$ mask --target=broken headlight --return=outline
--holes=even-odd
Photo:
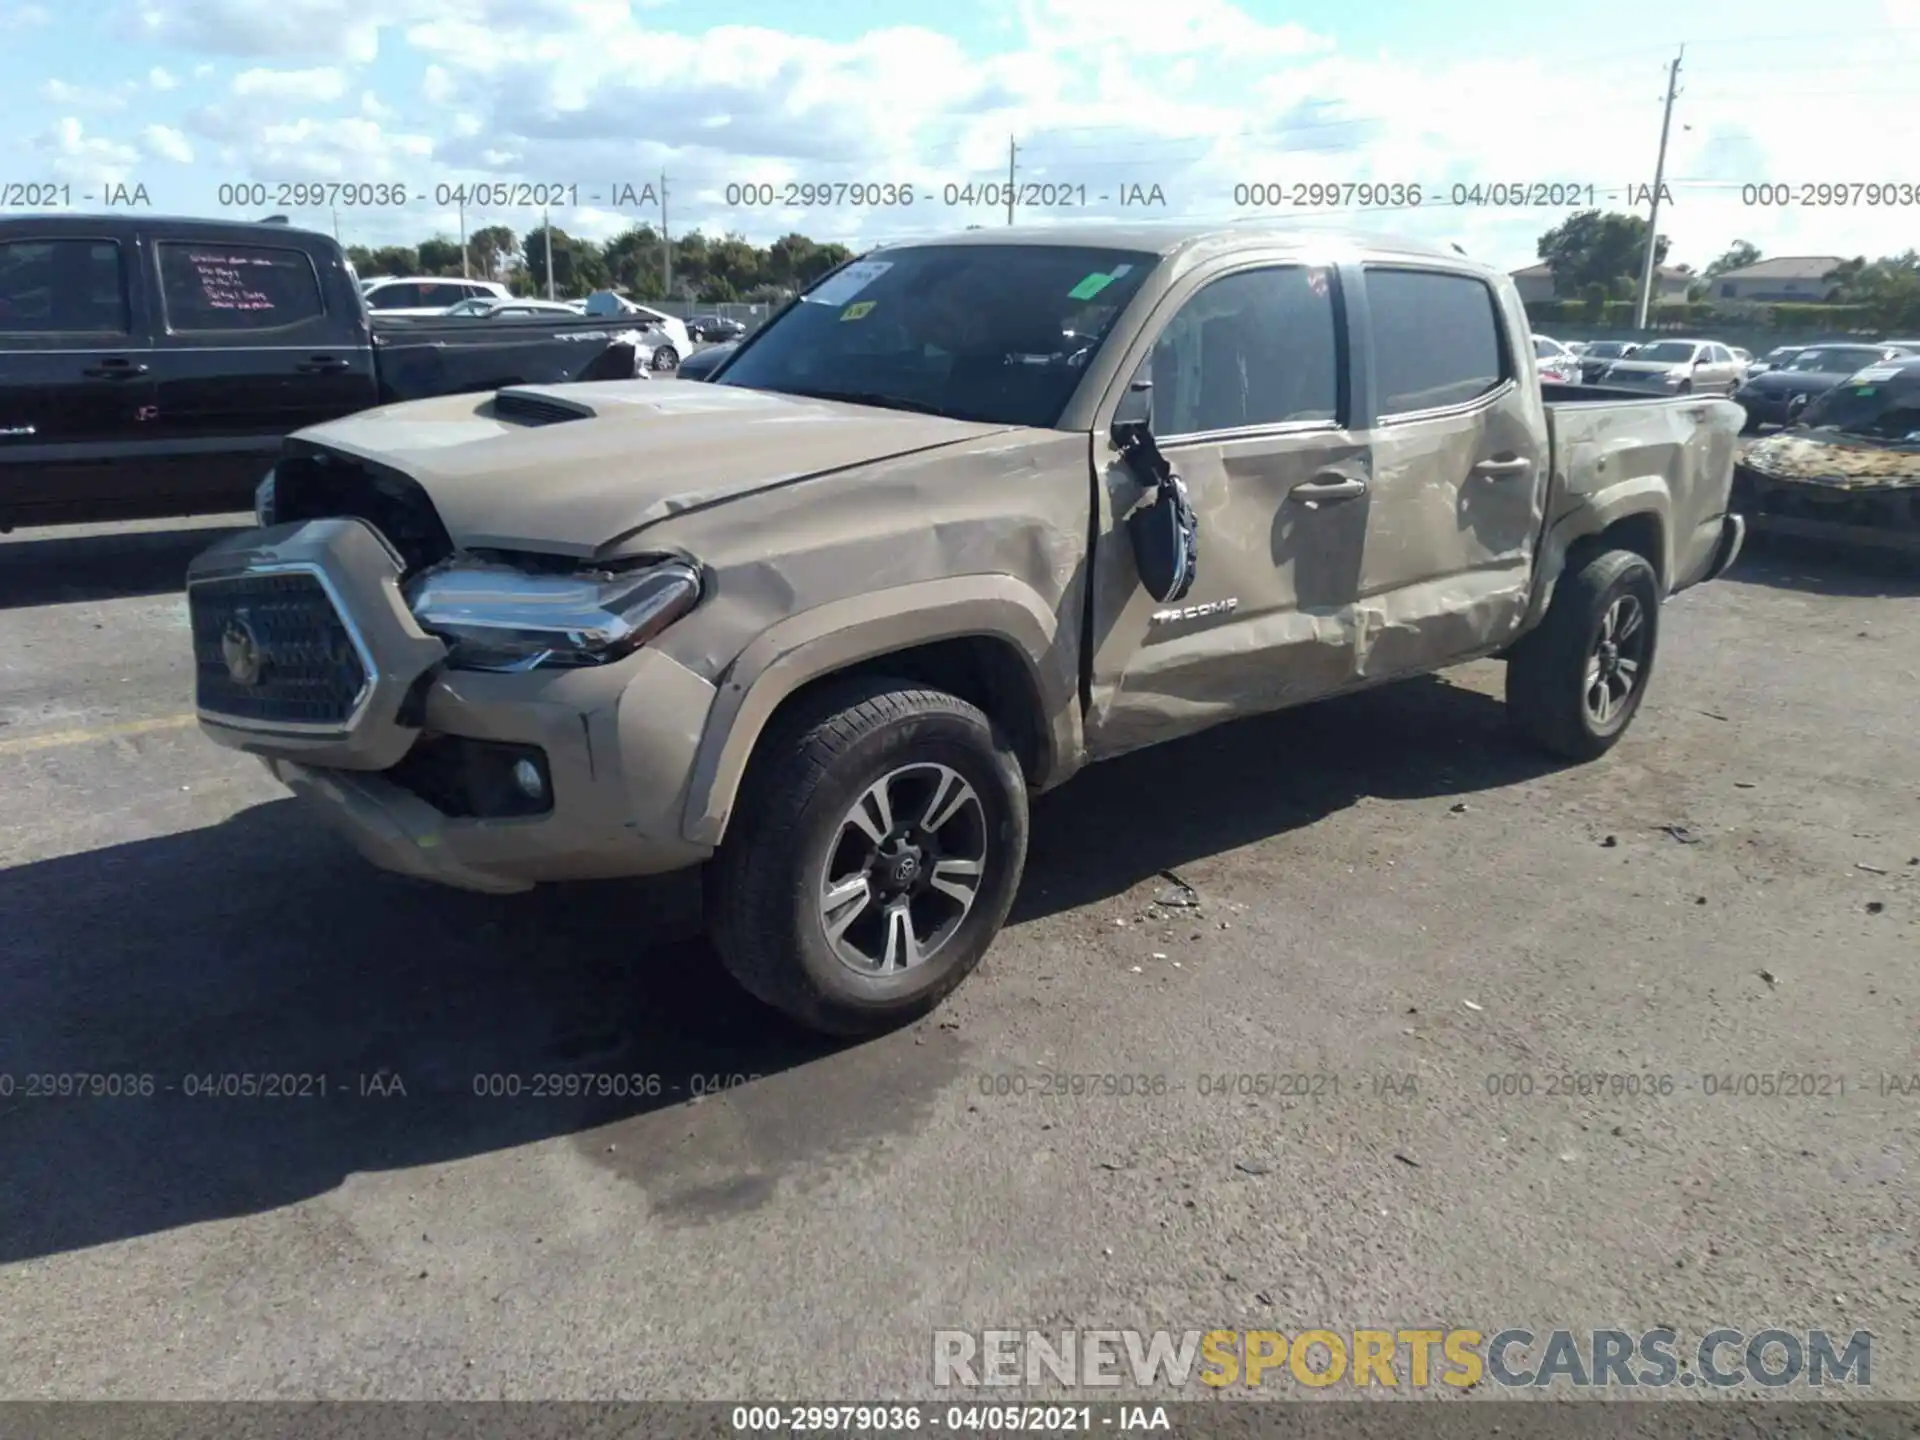
[[[680,561],[667,561],[636,570],[543,574],[496,562],[461,557],[421,574],[407,589],[407,601],[420,626],[449,645],[449,662],[458,668],[517,672],[542,667],[575,667],[601,664],[624,657],[663,631],[699,602],[701,585],[698,570]]]

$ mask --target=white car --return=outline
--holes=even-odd
[[[520,318],[543,315],[573,319],[580,317],[579,311],[564,303],[514,298],[506,301],[489,298],[476,298],[461,301],[444,312],[446,318]]]
[[[1581,381],[1581,366],[1579,356],[1562,343],[1549,337],[1536,334],[1533,338],[1538,372],[1543,381],[1578,385]]]
[[[681,358],[691,353],[694,347],[684,323],[678,318],[636,303],[612,291],[595,291],[587,299],[582,313],[594,317],[623,317],[640,324],[654,336],[651,361],[655,369],[667,369],[676,366]]]
[[[399,277],[373,281],[364,287],[363,296],[367,309],[379,317],[443,316],[452,306],[471,299],[506,301],[514,298],[505,285],[499,283],[458,278]]]

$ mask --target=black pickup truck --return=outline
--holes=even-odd
[[[277,223],[62,214],[0,217],[0,531],[16,526],[157,517],[245,509],[288,433],[378,404],[517,384],[646,377],[636,334],[596,319],[373,320],[339,244],[330,236]]]

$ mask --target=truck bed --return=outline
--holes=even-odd
[[[447,320],[436,317],[373,317],[372,330],[382,404],[457,392],[491,390],[514,384],[624,379],[647,374],[647,351],[642,328],[595,318],[564,320],[533,316],[496,319]]]
[[[1549,384],[1543,386],[1554,467],[1546,520],[1549,529],[1585,506],[1606,511],[1615,500],[1658,488],[1669,498],[1662,518],[1666,548],[1665,575],[1670,589],[1681,589],[1707,567],[1721,533],[1721,521],[1730,508],[1734,466],[1745,409],[1722,396],[1654,395],[1616,388]]]

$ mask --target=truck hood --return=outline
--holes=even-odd
[[[589,555],[667,516],[805,478],[1004,432],[1010,427],[707,383],[651,380],[518,387],[491,393],[439,397],[371,410],[301,431],[294,439],[399,471],[422,485],[456,546]]]

